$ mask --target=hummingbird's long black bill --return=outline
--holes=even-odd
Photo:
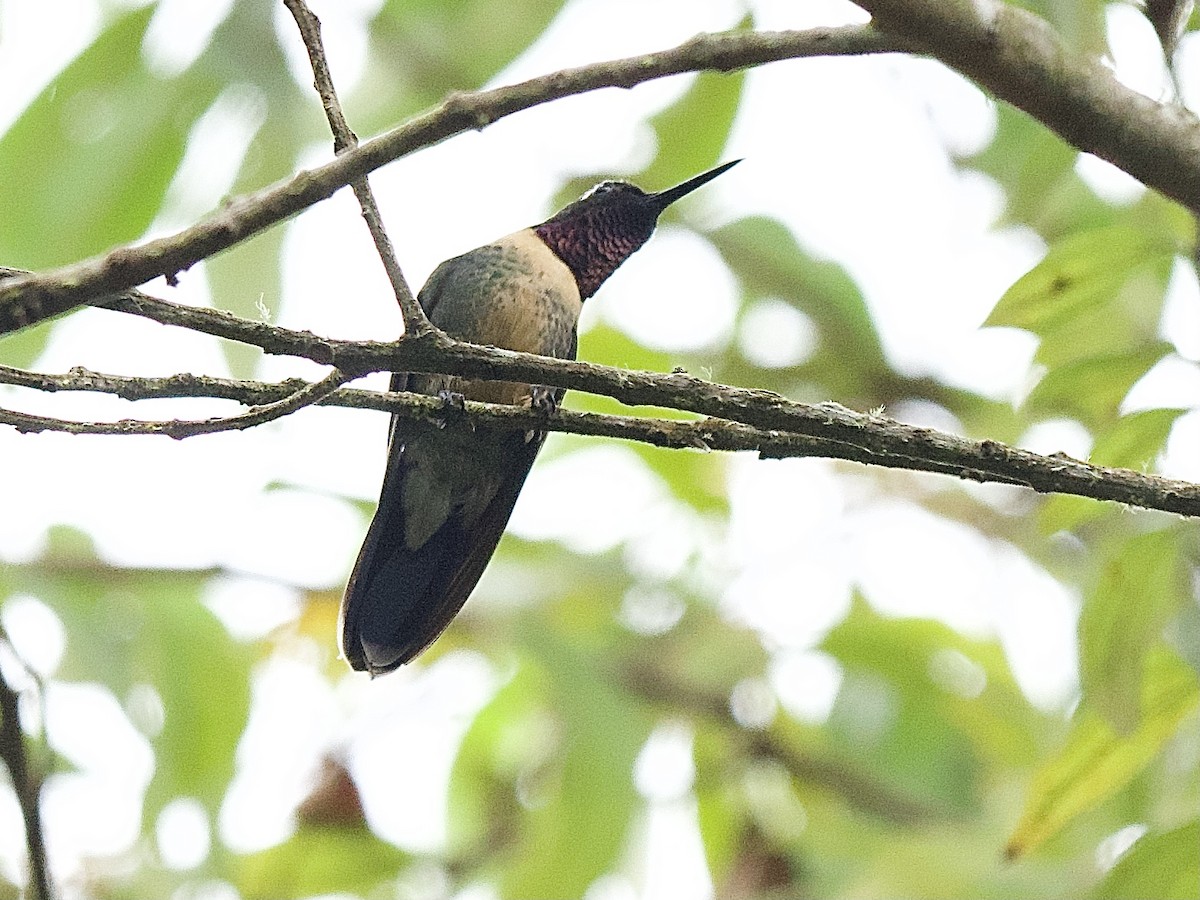
[[[672,188],[650,195],[660,211],[684,196],[702,186],[742,161],[738,159],[724,164],[694,177]]]

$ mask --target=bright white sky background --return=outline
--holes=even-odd
[[[747,161],[699,194],[691,210],[716,224],[753,212],[783,219],[812,253],[843,263],[862,287],[895,365],[1016,402],[1026,387],[1034,339],[1016,331],[978,328],[997,298],[1045,249],[1030,231],[992,229],[1002,197],[985,177],[957,172],[947,154],[985,146],[994,126],[994,107],[974,88],[933,61],[884,57],[780,63],[752,71],[727,156]],[[295,612],[295,586],[334,588],[344,582],[365,527],[359,513],[335,494],[375,499],[384,464],[384,415],[310,409],[264,429],[185,440],[0,433],[4,471],[25,473],[0,485],[0,565],[38,556],[49,527],[60,522],[86,530],[106,560],[128,566],[223,566],[240,574],[212,592],[211,605],[236,635],[260,635]],[[780,648],[772,681],[784,704],[801,716],[822,717],[837,687],[837,672],[810,648],[844,612],[853,583],[889,614],[938,616],[958,629],[1001,637],[1022,686],[1037,703],[1060,708],[1075,690],[1075,598],[1016,551],[897,499],[884,501],[821,461],[760,462],[747,455],[733,462],[732,522],[712,554],[740,571],[727,590],[728,608],[771,634]],[[303,659],[275,660],[260,668],[238,778],[217,827],[233,847],[250,851],[282,840],[323,751],[345,748],[375,828],[406,849],[435,849],[444,836],[444,780],[457,738],[497,683],[486,660],[460,654],[376,681],[350,675],[333,690]],[[609,90],[535,108],[396,163],[371,177],[407,275],[418,285],[439,261],[545,217],[555,187],[579,171],[638,169],[654,152],[652,133],[632,124],[675,99],[689,82],[677,77],[627,91]],[[51,781],[45,802],[53,858],[61,874],[72,872],[80,855],[119,852],[133,840],[153,756],[114,698],[100,688],[55,686],[46,701],[48,737],[81,771]],[[635,561],[684,559],[691,540],[714,540],[682,515],[635,456],[618,443],[598,441],[590,450],[536,465],[512,519],[512,532],[600,551],[633,536]],[[797,28],[865,19],[848,1],[574,0],[539,42],[495,80],[507,82],[569,66],[673,46],[697,32],[728,29],[750,8],[759,28]],[[732,329],[736,287],[712,249],[687,234],[665,228],[586,305],[582,328],[604,318],[651,346],[698,353]],[[343,338],[391,338],[400,320],[350,194],[346,191],[300,218],[288,236],[282,324]],[[637,782],[652,804],[639,878],[598,883],[593,898],[708,896],[690,799],[690,736],[681,726],[657,732],[638,763]],[[138,320],[87,310],[67,319],[36,368],[56,373],[75,365],[130,374],[225,373],[223,360],[208,338]],[[96,32],[102,20],[94,0],[9,0],[0,5],[0,123],[4,126]],[[201,121],[155,235],[191,224],[225,195],[261,113],[255,96],[230,91]],[[207,0],[166,0],[144,51],[164,71],[186,66],[227,4]],[[1168,91],[1152,30],[1134,8],[1116,5],[1108,18],[1119,77],[1154,98]],[[315,2],[343,97],[357,77],[372,0]],[[50,674],[64,650],[61,627],[33,598],[7,605],[2,623],[34,666]],[[167,862],[187,868],[207,853],[208,824],[198,803],[169,806],[157,826]],[[792,312],[751,317],[739,339],[777,362],[794,361],[808,346],[806,324]],[[1194,405],[1200,388],[1196,367],[1167,359],[1134,389],[1129,406]],[[1174,277],[1164,330],[1188,359],[1200,358],[1200,295],[1189,272]],[[22,393],[19,407],[87,418],[133,416],[132,407],[112,397],[59,394],[40,402]],[[1167,472],[1200,481],[1200,415],[1181,418],[1169,447]],[[1087,433],[1065,424],[1040,426],[1021,441],[1030,449],[1088,455]],[[1103,195],[1128,202],[1143,188],[1099,160],[1084,159],[1079,170]],[[0,865],[19,878],[21,820],[14,802],[0,804]],[[307,61],[282,3],[278,19],[299,83],[311,83]],[[229,407],[140,403],[137,415],[196,417]],[[955,430],[943,411],[890,409],[896,417]],[[171,298],[208,303],[200,266]],[[263,376],[315,375],[315,365],[271,359]],[[1200,85],[1200,44],[1183,50],[1182,82]],[[994,486],[970,488],[996,504],[1021,503],[1019,493]],[[803,571],[803,605],[772,602]],[[564,520],[555,496],[573,495],[577,518]],[[316,490],[262,492],[279,480]],[[323,144],[312,149],[312,164],[331,155]],[[357,275],[360,289],[333,290]]]

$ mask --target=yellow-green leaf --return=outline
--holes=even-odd
[[[1134,897],[1152,897],[1156,900],[1193,900],[1200,895],[1200,820],[1194,820],[1188,824],[1164,833],[1147,835],[1138,840],[1125,856],[1121,858],[1092,894],[1093,900],[1127,900]]]
[[[1161,359],[1173,349],[1173,345],[1162,341],[1156,341],[1122,352],[1085,357],[1051,369],[1028,396],[1025,406],[1029,413],[1073,417],[1089,425],[1106,422],[1115,418],[1120,405],[1134,384]]]
[[[294,898],[325,894],[354,892],[366,896],[385,882],[393,882],[408,858],[404,852],[378,838],[366,828],[310,827],[302,828],[287,841],[269,849],[241,858],[236,867],[237,886],[242,897],[250,898]]]
[[[1200,706],[1200,693],[1196,673],[1170,652],[1161,650],[1148,656],[1142,691],[1143,715],[1136,729],[1128,735],[1118,735],[1096,711],[1082,704],[1076,712],[1074,724],[1063,748],[1044,763],[1034,777],[1022,817],[1013,832],[1005,852],[1012,859],[1034,850],[1080,815],[1116,793],[1155,758],[1186,716]]]
[[[1176,248],[1161,235],[1124,225],[1113,225],[1072,235],[1053,245],[1043,260],[1019,280],[1006,292],[985,322],[989,326],[1008,326],[1022,328],[1042,335],[1074,318],[1112,300],[1135,271],[1151,263],[1172,259]]]
[[[1128,734],[1136,727],[1139,718],[1142,675],[1146,653],[1159,638],[1165,623],[1183,601],[1185,593],[1177,560],[1177,536],[1174,530],[1166,529],[1139,535],[1122,542],[1118,551],[1103,563],[1098,580],[1085,600],[1078,628],[1081,679],[1085,700],[1119,732]]]

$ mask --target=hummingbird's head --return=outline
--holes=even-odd
[[[623,181],[602,182],[534,229],[541,239],[565,262],[575,276],[582,299],[588,299],[618,267],[650,238],[656,226],[658,217],[667,206],[726,171],[741,160],[735,160],[704,173],[668,190],[656,193],[647,193],[631,183]]]

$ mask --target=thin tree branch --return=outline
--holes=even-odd
[[[976,441],[854,412],[831,402],[816,406],[792,402],[774,393],[720,385],[679,373],[636,372],[456,342],[439,332],[403,338],[395,343],[337,341],[239,318],[226,312],[186,307],[139,295],[115,308],[261,347],[268,352],[301,356],[358,376],[373,371],[435,372],[476,378],[544,384],[609,396],[626,404],[671,408],[734,421],[769,431],[792,432],[861,448],[882,465],[901,459],[918,461],[912,467],[938,471],[961,470],[965,477],[1022,484],[1037,491],[1074,494],[1193,516],[1200,515],[1200,486],[1128,470],[1093,466],[1062,456],[1043,456],[990,440]]]
[[[0,408],[0,423],[11,425],[23,433],[54,431],[73,434],[140,435],[162,435],[176,439],[250,428],[269,422],[320,402],[334,392],[350,378],[344,373],[335,369],[320,381],[311,383],[298,381],[285,385],[277,398],[232,416],[193,420],[166,420],[152,421],[127,419],[114,422],[74,422]],[[98,376],[95,383],[111,382],[116,376]],[[0,380],[7,380],[4,375],[16,370],[3,366]],[[175,376],[179,379],[192,376]],[[168,381],[172,379],[149,379]],[[24,386],[33,386],[29,381]]]
[[[452,94],[440,106],[342,154],[330,162],[255,193],[231,200],[213,215],[175,234],[132,247],[117,248],[103,255],[42,274],[20,276],[0,284],[0,334],[26,327],[82,304],[108,306],[118,296],[160,275],[172,280],[179,272],[296,214],[389,162],[468,130],[479,129],[515,112],[562,98],[607,87],[630,87],[663,77],[697,71],[732,71],[781,60],[817,56],[848,55],[899,51],[903,47],[895,38],[883,37],[868,27],[853,26],[781,32],[733,32],[697,36],[673,49],[558,71],[513,85],[477,92]]]
[[[322,41],[320,21],[302,0],[284,0],[285,5],[294,17],[309,56],[314,75],[314,86],[321,100],[334,137],[335,154],[341,154],[357,146],[358,138],[350,128],[344,116],[329,69]],[[391,241],[383,225],[381,216],[367,177],[363,176],[350,184],[359,202],[362,214],[383,264],[402,314],[405,332],[409,334],[421,333],[433,329],[404,276]]]
[[[1079,149],[1104,158],[1152,188],[1200,213],[1200,119],[1179,104],[1158,102],[1120,83],[1102,61],[1073,52],[1046,21],[1012,3],[988,0],[854,0],[861,7],[872,14],[875,26],[974,80],[998,98],[1028,113]]]
[[[946,474],[969,480],[1019,485],[1044,493],[1053,492],[1107,500],[1189,516],[1200,516],[1200,485],[1130,470],[1096,466],[1061,455],[1044,456],[989,440],[974,441],[930,429],[903,424],[879,415],[862,415],[835,404],[808,405],[793,402],[772,393],[718,385],[677,372],[668,375],[628,371],[572,362],[565,377],[557,360],[466,345],[456,347],[473,352],[507,354],[499,379],[558,385],[608,395],[636,405],[640,403],[696,411],[709,417],[693,422],[563,411],[548,414],[525,408],[466,401],[464,411],[447,410],[439,399],[418,394],[341,389],[319,400],[321,404],[381,410],[442,425],[463,421],[516,430],[533,428],[626,439],[672,449],[751,450],[766,458],[824,456],[893,468]],[[46,391],[95,390],[134,399],[173,397],[216,397],[248,403],[268,403],[296,392],[303,382],[267,384],[189,375],[161,379],[106,375],[78,368],[65,375],[44,375],[0,366],[0,381]],[[0,422],[26,432],[53,431],[99,434],[170,433],[169,423],[112,422],[80,423],[0,409]],[[706,414],[707,407],[725,409],[730,415]]]
[[[754,451],[765,458],[822,457],[948,474],[957,477],[973,478],[956,466],[940,466],[921,460],[890,459],[885,462],[862,448],[802,435],[758,429],[735,422],[709,418],[689,421],[590,413],[561,409],[548,414],[525,407],[465,401],[461,416],[436,397],[412,392],[380,392],[344,387],[320,399],[316,405],[381,411],[443,427],[484,425],[511,430],[543,429],[586,436],[626,439],[667,449]],[[0,382],[49,392],[84,391],[114,394],[128,400],[180,398],[226,399],[249,405],[270,404],[312,386],[300,379],[269,383],[184,374],[154,379],[98,373],[78,367],[63,375],[48,375],[0,365]],[[7,424],[24,433],[52,432],[99,435],[164,434],[161,424],[131,420],[112,422],[81,422],[0,409],[0,424]],[[179,438],[206,433],[198,428]],[[974,480],[1005,480],[977,475]]]
[[[9,772],[15,794],[23,817],[30,874],[30,897],[34,900],[51,900],[55,895],[50,877],[40,807],[41,781],[30,765],[25,738],[19,720],[19,696],[6,679],[0,666],[0,755]]]

